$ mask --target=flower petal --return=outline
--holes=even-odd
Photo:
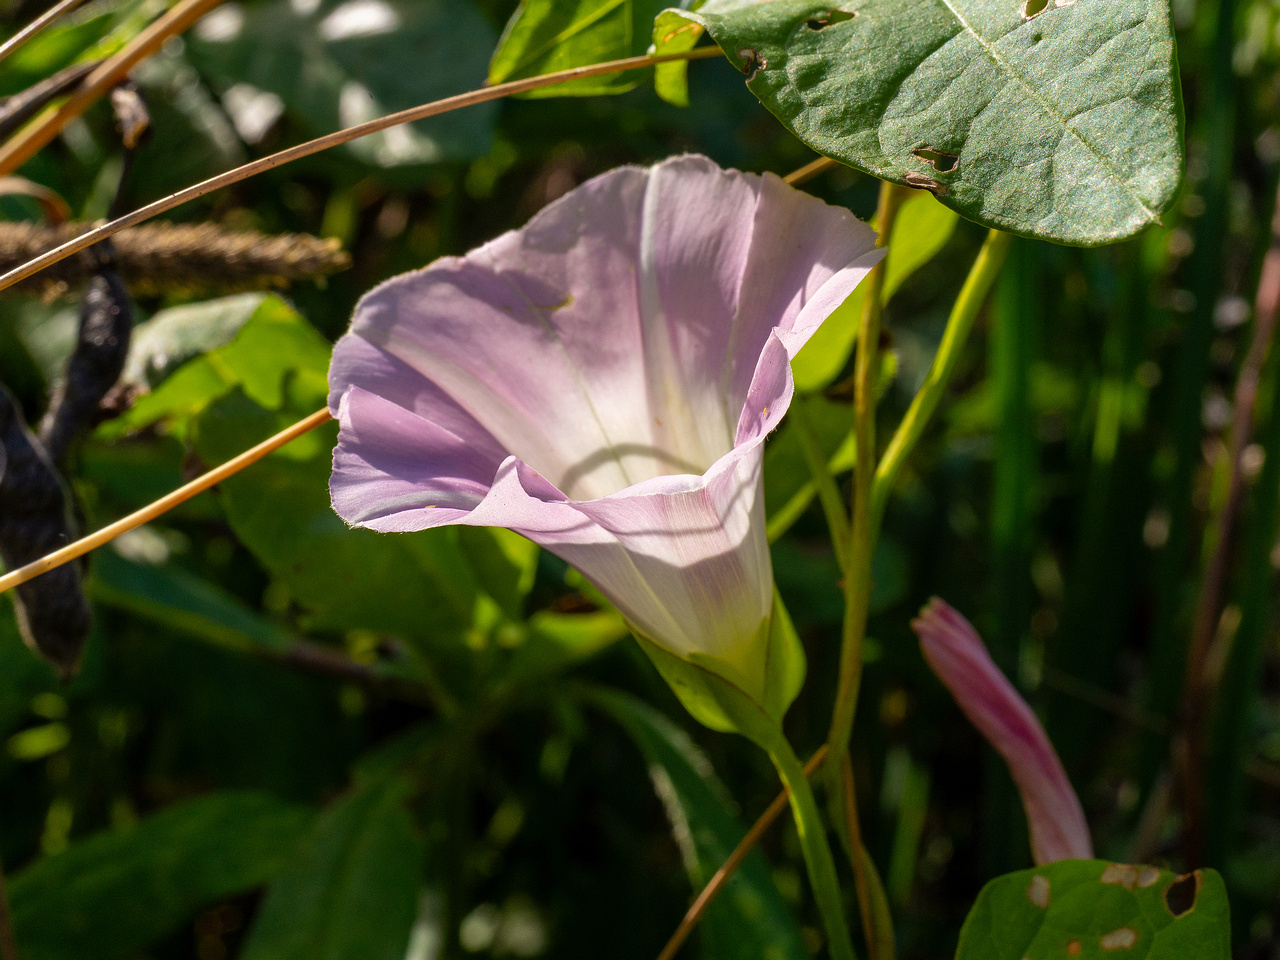
[[[1029,825],[1034,860],[1041,864],[1064,859],[1092,859],[1093,850],[1087,823],[1078,798],[1039,720],[994,662],[973,626],[959,613],[939,598],[933,598],[912,624],[921,641],[922,650],[929,665],[946,686],[969,719],[1006,761],[1021,794]]]

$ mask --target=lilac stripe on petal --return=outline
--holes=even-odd
[[[526,225],[468,253],[389,280],[360,300],[349,333],[336,345],[330,373],[331,405],[341,425],[331,484],[334,507],[348,522],[384,531],[417,530],[446,523],[506,526],[576,565],[617,607],[640,634],[679,657],[710,657],[751,696],[764,699],[773,587],[763,512],[761,471],[764,438],[778,425],[792,398],[790,358],[880,258],[873,233],[846,210],[826,205],[775,178],[722,170],[704,157],[685,156],[647,168],[624,167],[594,178],[547,207]]]
[[[961,709],[1006,762],[1020,791],[1029,825],[1034,860],[1040,864],[1066,859],[1091,859],[1093,847],[1081,804],[1040,722],[1024,700],[993,661],[981,639],[967,619],[939,598],[933,598],[911,625],[918,635],[926,661],[951,692]]]

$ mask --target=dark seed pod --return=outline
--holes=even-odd
[[[67,499],[58,473],[36,439],[29,432],[11,395],[0,385],[0,554],[9,570],[21,567],[71,542],[72,532],[67,513]],[[90,626],[90,612],[83,591],[79,569],[75,564],[65,564],[16,588],[14,600],[19,628],[27,644],[54,665],[65,679],[75,672]]]
[[[133,310],[125,285],[112,266],[103,266],[89,281],[81,306],[78,339],[64,376],[54,389],[47,412],[40,426],[40,440],[49,456],[56,462],[61,462],[76,436],[95,425],[99,417],[99,405],[119,379],[127,357],[133,323]]]

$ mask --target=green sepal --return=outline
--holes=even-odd
[[[722,732],[738,732],[772,753],[776,745],[783,717],[802,687],[806,666],[805,654],[788,613],[775,589],[773,611],[761,628],[759,640],[767,645],[761,676],[751,677],[734,665],[713,656],[695,652],[686,658],[671,652],[632,627],[638,642],[692,716],[707,727]]]

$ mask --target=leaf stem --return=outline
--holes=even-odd
[[[832,853],[812,790],[799,761],[785,736],[779,731],[770,747],[769,752],[781,779],[790,792],[790,802],[811,886],[825,925],[832,960],[856,960],[844,914],[844,906]]]
[[[950,382],[977,315],[1003,264],[1012,236],[1004,232],[991,229],[953,306],[942,338],[926,379],[895,432],[876,469],[871,499],[872,529],[878,528],[888,496],[908,456],[923,433]]]
[[[0,276],[0,291],[28,278],[42,269],[119,232],[201,196],[294,161],[395,126],[512,95],[573,80],[632,70],[671,61],[699,59],[720,55],[719,47],[708,46],[673,54],[637,56],[558,72],[479,89],[401,111],[311,140],[248,163],[184,189],[98,227]],[[3,152],[0,152],[0,172],[4,169]]]
[[[227,462],[143,508],[71,544],[0,577],[0,595],[38,576],[84,555],[123,534],[162,515],[175,507],[223,481],[295,439],[333,419],[328,409],[323,408],[262,442]]]

